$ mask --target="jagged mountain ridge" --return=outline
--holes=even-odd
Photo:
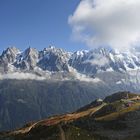
[[[41,51],[39,51],[33,48],[28,48],[24,51],[22,52],[16,48],[14,47],[8,48],[4,51],[0,57],[0,63],[1,71],[4,72],[26,71],[33,71],[37,68],[43,71],[56,72],[64,71],[69,72],[70,72],[72,68],[76,70],[81,73],[88,75],[96,75],[97,73],[109,71],[113,71],[122,72],[134,70],[139,69],[140,65],[140,59],[139,54],[135,53],[125,52],[127,53],[121,53],[117,51],[109,50],[102,48],[93,50],[85,51],[79,51],[72,53],[50,46],[51,47],[45,48]]]
[[[140,65],[140,60],[139,56],[135,53],[125,52],[127,53],[121,53],[117,51],[109,50],[102,48],[101,49],[97,49],[89,51],[81,51],[75,52],[72,56],[70,60],[70,65],[77,69],[77,70],[81,72],[90,74],[94,74],[106,71],[117,71],[121,72],[126,71],[137,69]]]
[[[36,49],[28,47],[25,51],[21,52],[17,49],[14,47],[10,47],[12,48],[7,48],[2,54],[0,57],[0,61],[1,67],[5,67],[4,72],[13,71],[11,72],[18,71],[32,71],[36,68],[34,67],[38,67],[43,70],[54,71],[63,71],[67,70],[68,72],[67,62],[68,64],[68,59],[69,55],[61,49],[57,49],[53,47],[46,48],[42,51],[37,51]],[[11,69],[12,66],[12,71]]]

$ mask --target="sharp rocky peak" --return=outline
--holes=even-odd
[[[38,64],[38,66],[42,68],[43,70],[56,71],[67,71],[69,70],[68,61],[70,57],[69,53],[61,49],[53,47],[53,46],[48,47],[50,48],[44,48],[43,51],[40,52],[40,60]]]
[[[36,49],[30,47],[28,48],[18,56],[17,60],[14,64],[14,66],[20,69],[33,70],[34,68],[35,67],[36,67],[38,61],[39,53]]]
[[[16,59],[17,56],[20,52],[20,50],[15,47],[10,47],[8,48],[2,52],[2,56],[1,54],[0,58],[3,63],[13,63]]]
[[[15,54],[20,53],[20,50],[18,48],[14,47],[9,47],[2,53],[6,52],[4,53],[14,53]]]
[[[48,48],[44,48],[43,51],[40,52],[44,55],[48,54],[46,55],[50,54],[51,56],[51,54],[56,55],[64,55],[69,54],[67,52],[60,48],[57,48],[53,46],[49,46]]]

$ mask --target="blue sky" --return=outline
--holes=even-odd
[[[83,49],[87,48],[81,43],[78,43],[71,40],[71,34],[72,30],[68,23],[68,18],[75,10],[80,1],[81,0],[0,0],[0,51],[10,46],[15,46],[20,49],[23,50],[29,46],[39,49],[39,50],[43,48],[48,47],[48,45],[54,45],[57,47],[63,48],[66,50],[70,51],[74,51]]]

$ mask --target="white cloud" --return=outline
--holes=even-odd
[[[91,78],[90,76],[83,74],[82,74],[76,71],[78,70],[71,68],[71,74],[74,76],[73,79],[86,82],[98,83],[103,82],[102,80],[97,77],[95,78]],[[70,80],[69,78],[68,80]]]
[[[0,75],[0,79],[3,79],[1,80],[6,79],[14,79],[21,80],[25,79],[32,80],[45,80],[45,78],[37,76],[37,75],[29,73],[27,73],[15,72],[15,73],[1,74]]]
[[[97,78],[93,78],[86,76],[87,75],[76,73],[78,74],[75,74],[76,77],[75,78],[80,81],[89,82],[97,83],[102,82],[102,80],[96,77]]]
[[[73,33],[73,37],[77,40],[79,40],[85,43],[89,46],[92,47],[105,46],[109,46],[122,50],[127,50],[140,41],[140,15],[139,17],[140,10],[140,0],[82,0],[75,11],[74,14],[69,17],[69,23],[72,27]]]
[[[93,59],[84,61],[84,63],[90,63],[92,65],[97,65],[101,67],[102,66],[104,66],[108,64],[109,62],[109,60],[105,57],[101,55],[95,55],[97,56]]]

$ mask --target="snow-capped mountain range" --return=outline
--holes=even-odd
[[[66,52],[61,49],[57,49],[53,47],[45,48],[45,49],[41,51],[37,51],[36,49],[28,47],[25,51],[22,52],[16,48],[14,47],[10,47],[12,48],[7,48],[2,54],[0,57],[0,66],[4,68],[4,72],[13,71],[11,72],[18,71],[33,71],[37,68],[41,69],[43,71],[49,71],[53,72],[58,71],[69,71],[68,65],[68,61],[70,57],[70,54]]]
[[[117,51],[110,50],[102,48],[93,50],[88,50],[78,51],[73,53],[62,50],[51,46],[40,51],[33,48],[28,48],[24,51],[20,51],[20,50],[14,47],[8,48],[1,53],[0,60],[0,119],[1,125],[0,130],[4,130],[16,128],[20,126],[26,122],[43,119],[50,116],[71,111],[72,112],[76,110],[84,105],[89,103],[95,99],[99,98],[103,98],[107,95],[120,91],[129,91],[137,93],[140,93],[140,56],[138,51],[121,53]],[[24,110],[25,114],[21,115]],[[14,117],[12,116],[14,111]]]
[[[134,52],[134,53],[127,52],[125,53],[121,53],[117,51],[108,50],[103,48],[92,50],[86,51],[88,50],[79,51],[72,53],[50,46],[51,47],[45,48],[41,51],[37,51],[36,49],[28,47],[25,51],[22,52],[18,49],[14,47],[8,48],[4,50],[0,57],[0,63],[1,71],[2,73],[13,72],[22,71],[27,72],[31,72],[31,71],[35,72],[36,70],[37,69],[43,72],[71,72],[72,69],[74,69],[78,72],[88,75],[96,75],[97,73],[109,71],[113,71],[122,72],[139,69],[140,65],[140,56],[139,54]]]

